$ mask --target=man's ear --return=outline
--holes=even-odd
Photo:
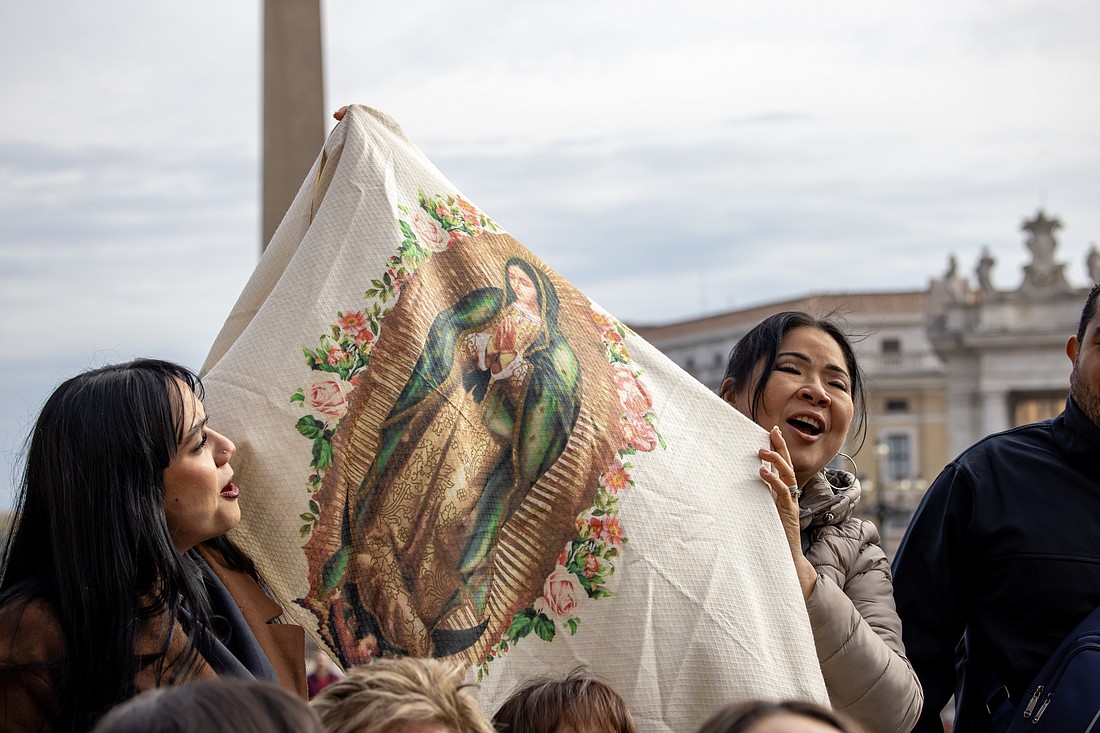
[[[1076,362],[1080,344],[1076,335],[1069,337],[1066,346],[1066,353],[1072,363],[1076,364]]]

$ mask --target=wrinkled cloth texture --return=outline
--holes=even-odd
[[[465,654],[479,653],[490,632],[513,634],[505,649],[493,643],[492,662],[468,667],[481,705],[491,713],[520,681],[539,675],[561,676],[584,664],[624,695],[641,731],[690,731],[728,702],[756,698],[828,701],[806,612],[781,524],[756,468],[768,435],[596,305],[494,223],[438,171],[392,119],[373,109],[354,105],[337,125],[219,335],[203,368],[210,425],[233,438],[243,520],[233,536],[293,615],[342,664],[394,640],[396,628],[427,650],[457,648],[483,633]],[[423,468],[452,477],[516,456],[507,427],[532,431],[538,422],[510,418],[519,405],[573,431],[562,447],[538,453],[556,460],[452,489],[437,481],[418,499],[407,491],[417,483],[372,475],[372,457],[381,450],[409,476]],[[409,547],[435,559],[454,552],[439,522],[467,531],[484,523],[489,550],[477,552],[479,585],[466,596],[448,580],[443,617],[417,596],[421,581],[386,547]],[[527,262],[536,310],[552,302],[559,311],[535,314],[551,335],[528,348],[520,333],[514,346],[493,320],[478,319],[458,340],[431,340],[445,322],[483,301],[506,304],[519,297],[505,276],[507,256]],[[572,395],[572,359],[581,365],[578,409],[548,411],[531,385],[543,376],[535,350],[558,343],[559,330],[569,349],[553,347],[556,393]],[[584,498],[582,513],[563,516],[571,544],[541,540],[544,521],[513,521],[559,505],[563,492]],[[534,584],[514,583],[511,591],[524,611],[513,620],[514,605],[493,606],[495,589],[522,560],[541,573]],[[493,487],[504,481],[512,510],[470,498],[468,488]],[[591,443],[614,440],[612,465],[593,465]],[[406,402],[411,406],[409,440],[389,436]],[[378,588],[403,582],[402,598],[379,598]],[[421,384],[436,390],[434,398],[410,400]],[[383,623],[361,611],[391,614]],[[368,521],[386,509],[395,519]],[[487,343],[507,358],[488,358]],[[408,618],[393,618],[394,609],[409,608]],[[403,526],[411,518],[420,522],[415,533]],[[495,359],[494,381],[482,378]],[[432,404],[431,420],[415,411]],[[590,339],[576,316],[587,318]]]
[[[65,657],[63,635],[56,613],[45,599],[34,599],[25,604],[9,604],[0,610],[0,730],[23,733],[51,731],[57,706],[53,693],[55,685],[47,666]],[[251,576],[228,566],[216,551],[201,547],[196,550],[206,562],[203,572],[211,571],[232,598],[265,659],[259,664],[274,672],[281,687],[304,699],[306,692],[304,632],[300,627],[292,624],[272,623],[283,615],[283,610]],[[135,641],[135,654],[158,655],[161,651],[167,615],[163,614],[144,621]],[[176,621],[166,655],[168,659],[178,658],[187,642],[182,630]],[[151,664],[138,672],[135,683],[138,693],[159,687]],[[214,679],[219,675],[206,660],[199,658],[190,681]],[[235,659],[236,677],[249,674],[241,662]],[[173,668],[170,664],[164,672],[164,679],[173,678]]]
[[[906,648],[926,692],[926,706],[916,731],[940,731],[939,712],[954,692],[956,696],[955,730],[961,733],[988,732],[993,729],[985,704],[986,692],[978,688],[974,673],[975,661],[992,672],[1018,705],[1026,688],[1067,634],[1100,603],[1100,431],[1070,398],[1060,416],[992,435],[973,445],[948,465],[930,487],[912,521],[894,561],[895,592]],[[968,657],[958,660],[955,652],[966,631]],[[957,680],[956,663],[964,673]]]
[[[855,718],[869,730],[889,733],[909,731],[919,716],[923,700],[922,689],[906,656],[901,633],[901,623],[895,608],[889,562],[879,544],[880,535],[873,523],[852,516],[862,490],[852,473],[827,468],[804,485],[800,508],[805,556],[818,572],[818,580],[806,603],[821,668],[833,707]]]

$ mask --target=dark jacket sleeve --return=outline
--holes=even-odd
[[[929,488],[909,527],[896,555],[893,566],[895,599],[903,627],[903,639],[907,654],[921,682],[925,696],[924,710],[914,732],[941,733],[940,712],[955,690],[955,650],[963,634],[969,601],[967,591],[971,586],[968,542],[966,537],[972,509],[973,493],[971,482],[957,464],[950,464]]]
[[[0,612],[0,715],[0,730],[13,732],[50,731],[57,707],[51,675],[48,670],[51,665],[56,665],[63,655],[61,628],[54,614],[45,602],[36,600],[25,604],[17,602],[8,603]]]

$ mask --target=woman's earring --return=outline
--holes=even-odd
[[[856,463],[852,457],[845,453],[839,452],[835,458],[834,456],[834,462],[838,457],[842,457],[851,463],[852,469],[851,473],[856,476],[858,476],[858,468]]]

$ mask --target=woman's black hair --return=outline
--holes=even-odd
[[[723,396],[735,394],[746,388],[755,377],[759,365],[764,366],[752,391],[749,417],[755,421],[758,407],[771,376],[784,336],[792,330],[801,327],[814,328],[829,334],[841,349],[850,380],[850,392],[853,399],[855,434],[861,447],[866,435],[867,415],[865,377],[857,362],[851,342],[832,314],[816,317],[802,311],[784,311],[768,317],[752,329],[736,343],[730,353],[722,389]]]
[[[105,716],[96,727],[94,733],[205,733],[209,731],[225,730],[237,733],[321,733],[322,727],[319,717],[306,702],[272,683],[238,678],[225,678],[213,681],[206,681],[182,686],[150,690],[117,707]]]
[[[197,566],[174,548],[165,519],[163,473],[184,439],[184,401],[202,397],[202,386],[193,372],[167,361],[142,359],[87,371],[62,383],[45,402],[31,434],[11,532],[3,548],[0,606],[43,600],[56,615],[63,637],[65,657],[53,666],[53,687],[57,700],[57,729],[84,729],[114,705],[136,694],[135,675],[148,664],[158,685],[189,678],[209,642],[206,634],[192,634],[197,626],[209,624],[210,609]],[[135,653],[136,632],[147,619],[166,612],[168,622],[160,652],[154,659],[139,659]],[[230,563],[255,575],[254,567],[224,537],[208,543],[225,553]],[[167,658],[172,619],[179,622],[188,642],[178,658]]]
[[[777,715],[791,715],[805,717],[831,726],[839,733],[862,733],[862,728],[842,715],[824,706],[810,702],[793,700],[784,702],[750,701],[729,705],[716,713],[703,724],[695,733],[742,733],[751,729],[756,723]]]

